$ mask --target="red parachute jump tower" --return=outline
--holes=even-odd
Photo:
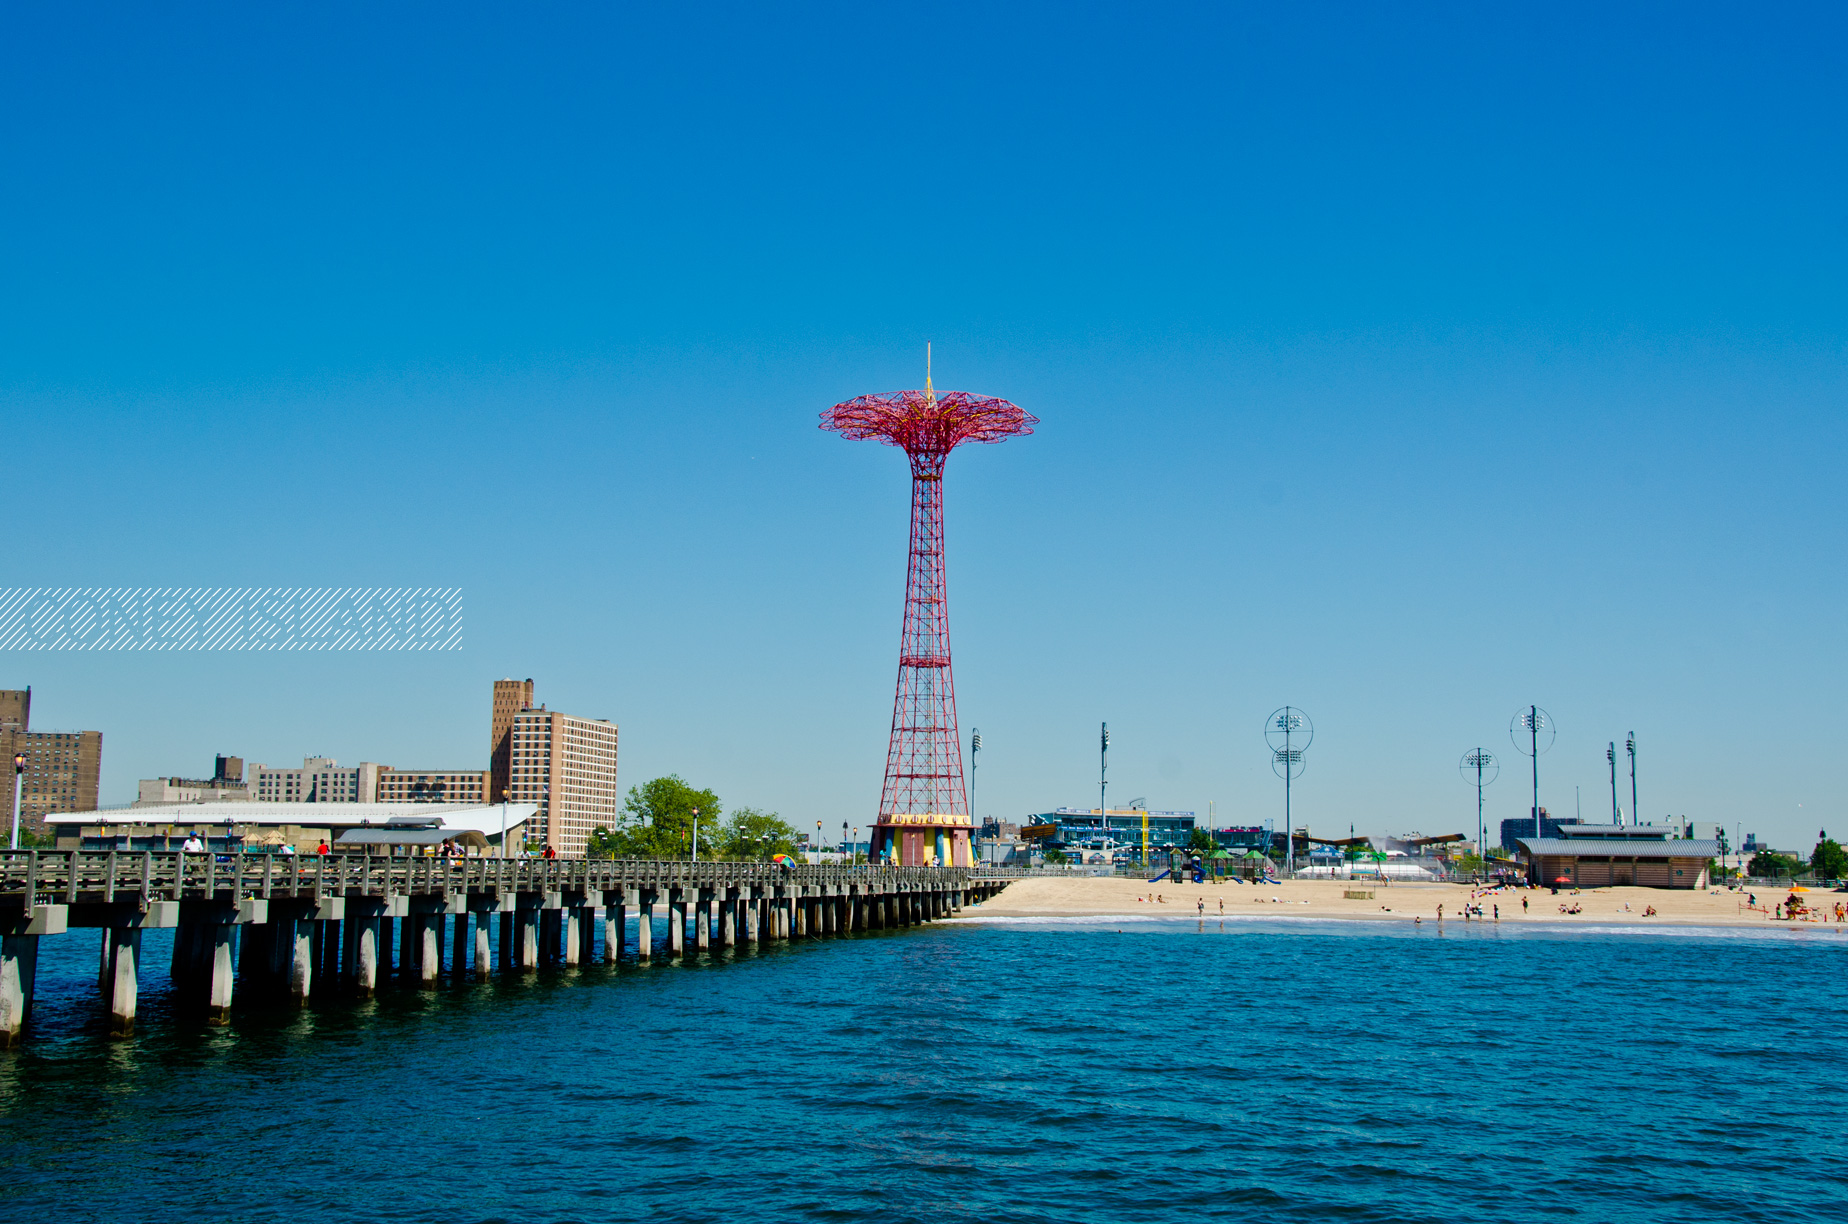
[[[855,440],[875,439],[906,451],[913,476],[909,560],[898,678],[883,791],[871,843],[871,859],[906,866],[973,866],[972,819],[968,809],[952,680],[944,553],[942,475],[949,452],[963,442],[995,443],[1011,436],[1029,434],[1038,420],[1008,401],[961,392],[935,393],[927,370],[926,389],[862,396],[836,405],[821,415],[821,427]]]

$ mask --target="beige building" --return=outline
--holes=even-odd
[[[491,718],[490,766],[490,801],[498,802],[506,797],[511,765],[511,733],[514,721],[519,713],[533,707],[533,680],[529,678],[523,681],[505,679],[494,682]]]
[[[300,769],[270,767],[261,763],[250,764],[248,781],[249,797],[259,802],[282,803],[319,802],[376,803],[377,782],[382,766],[364,761],[354,768],[341,769],[333,758],[307,758]]]
[[[518,712],[510,728],[509,797],[513,802],[533,805],[537,812],[527,828],[529,844],[537,849],[549,844],[563,855],[582,855],[593,828],[614,827],[619,803],[617,784],[618,726],[606,720],[585,719],[546,710],[543,706]]]
[[[171,777],[139,780],[136,807],[187,803],[248,801],[253,797],[243,778],[244,763],[241,758],[222,755],[216,757],[214,775],[209,779]]]
[[[29,714],[31,689],[0,691],[0,760],[6,763],[4,794],[0,809],[5,814],[0,836],[12,826],[15,772],[11,767],[16,755],[24,757],[25,773],[19,778],[20,792],[19,817],[21,831],[42,834],[46,831],[45,818],[49,813],[96,808],[100,777],[101,733],[94,731],[31,731]]]
[[[381,765],[377,774],[376,801],[382,803],[441,803],[486,804],[491,772],[484,770],[402,770]]]

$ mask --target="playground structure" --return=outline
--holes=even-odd
[[[1031,433],[1037,419],[1006,400],[960,392],[936,393],[929,376],[928,353],[925,389],[861,396],[835,405],[821,415],[821,428],[855,440],[876,440],[905,450],[912,472],[910,543],[899,667],[884,782],[869,855],[876,862],[914,866],[973,866],[973,822],[967,801],[952,679],[945,565],[942,476],[949,452],[963,442],[992,443]]]

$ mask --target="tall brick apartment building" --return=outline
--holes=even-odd
[[[95,731],[33,731],[30,727],[31,687],[21,690],[0,690],[0,759],[6,763],[4,797],[0,802],[5,828],[10,830],[13,814],[13,761],[17,753],[26,756],[26,769],[22,780],[19,815],[22,832],[45,833],[44,817],[51,812],[94,810],[98,805],[102,733]]]
[[[550,845],[563,855],[584,854],[590,833],[598,826],[614,827],[619,804],[617,782],[618,728],[612,721],[567,715],[532,705],[532,680],[503,680],[495,683],[492,715],[494,800],[534,804],[538,810],[526,829],[535,847]]]
[[[491,730],[490,775],[490,802],[499,802],[506,798],[511,766],[511,733],[514,720],[519,713],[533,706],[533,680],[529,678],[523,681],[505,679],[494,682]]]

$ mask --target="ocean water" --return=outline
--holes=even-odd
[[[85,932],[45,940],[34,1038],[0,1060],[0,1219],[61,1221],[854,1221],[1087,1222],[1207,1219],[1386,1221],[1778,1221],[1848,1218],[1846,938],[1816,929],[1775,933],[1611,928],[1542,932],[1487,926],[1216,918],[1207,920],[970,921],[722,956],[711,963],[547,970],[523,981],[387,989],[374,1001],[324,1000],[304,1011],[242,1005],[229,1028],[209,1029],[174,1009],[158,967],[146,977],[139,1036],[111,1042],[94,989],[95,940]],[[150,935],[148,963],[164,967],[164,951]]]

